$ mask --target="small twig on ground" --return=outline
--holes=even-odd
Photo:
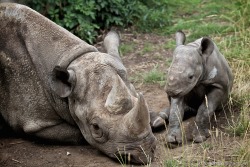
[[[13,161],[21,164],[21,162],[17,160],[12,158],[11,160]]]
[[[25,142],[23,141],[19,141],[15,142],[9,143],[11,145],[20,144]]]

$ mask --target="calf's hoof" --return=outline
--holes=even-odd
[[[181,144],[182,142],[182,137],[181,130],[179,129],[174,129],[172,130],[170,129],[167,135],[166,139],[168,144]]]
[[[200,143],[206,141],[208,137],[209,138],[210,137],[210,133],[209,133],[208,129],[201,130],[195,129],[194,129],[192,134],[193,136],[193,141],[197,143]]]
[[[199,143],[203,142],[207,140],[207,137],[205,136],[197,135],[199,136],[195,136],[193,139],[193,140],[195,143]]]

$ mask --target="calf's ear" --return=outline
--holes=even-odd
[[[204,37],[201,42],[200,49],[199,47],[199,52],[203,55],[207,56],[211,55],[214,49],[214,45],[211,39],[206,37]]]
[[[62,70],[61,68],[55,67],[52,73],[50,83],[51,89],[59,96],[63,98],[68,97],[71,93],[74,87],[76,80],[75,72],[72,70],[71,69],[67,70]]]

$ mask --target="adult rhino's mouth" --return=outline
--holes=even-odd
[[[123,147],[116,148],[119,149],[110,157],[116,158],[119,162],[140,164],[144,164],[144,165],[148,164],[153,160],[154,156],[154,152],[156,148],[156,139],[154,135],[150,134],[142,140],[138,142],[127,144]]]

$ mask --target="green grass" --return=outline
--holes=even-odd
[[[237,161],[241,163],[247,165],[245,166],[250,166],[250,147],[249,143],[250,141],[247,142],[242,145],[239,146],[241,147],[237,149],[235,153],[238,157],[237,156]]]
[[[160,71],[157,67],[154,67],[153,69],[146,73],[142,75],[143,77],[143,81],[146,83],[160,83],[160,85],[164,85],[165,83],[165,76],[164,72]]]
[[[142,52],[142,54],[149,53],[155,50],[154,47],[154,45],[152,43],[146,42],[145,41],[144,46]]]
[[[164,166],[167,167],[179,167],[180,164],[179,164],[177,160],[169,159],[171,160],[167,160],[164,162]]]
[[[135,48],[135,44],[133,43],[128,43],[124,44],[121,44],[120,48],[118,49],[120,49],[120,53],[124,54],[128,54],[133,52]]]
[[[145,42],[142,47],[143,48],[138,51],[138,55],[143,56],[145,56],[145,54],[150,54],[156,50],[157,48],[158,50],[157,46],[153,46],[155,45],[149,42]]]
[[[164,44],[164,48],[166,49],[170,49],[173,50],[176,46],[175,39],[174,41],[173,39],[169,41]]]

